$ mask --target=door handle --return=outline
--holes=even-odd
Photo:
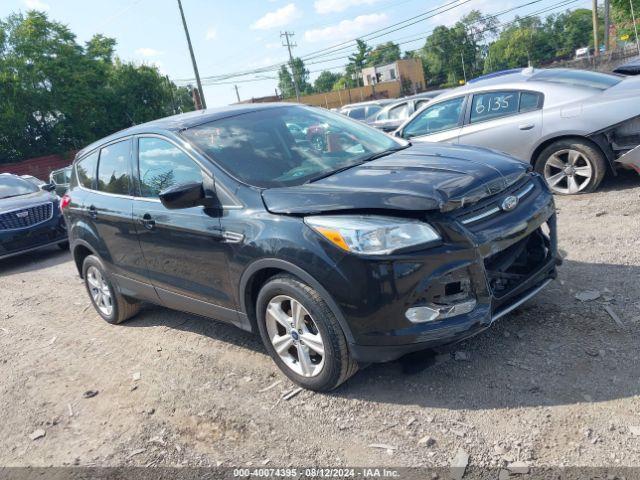
[[[533,129],[536,126],[533,124],[522,124],[517,128],[524,131]]]
[[[97,218],[97,210],[95,206],[96,205],[91,205],[88,209],[89,216],[93,219]]]
[[[143,226],[148,230],[153,230],[155,227],[155,221],[151,215],[152,214],[146,213],[145,213],[140,220]]]

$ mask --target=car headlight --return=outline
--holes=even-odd
[[[408,219],[400,219],[392,217],[376,216],[334,215],[336,216],[311,216],[305,218],[305,223],[335,245],[344,250],[355,253],[376,255],[387,254],[409,247],[434,243],[441,239],[440,235],[429,225],[421,221]]]

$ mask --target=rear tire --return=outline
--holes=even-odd
[[[607,167],[607,163],[603,154],[597,146],[585,139],[577,138],[573,139],[564,139],[553,142],[540,153],[535,163],[535,171],[542,175],[552,192],[556,194],[567,195],[572,195],[584,193],[591,193],[597,189],[604,177]]]
[[[89,255],[84,260],[82,270],[86,288],[93,306],[99,315],[107,322],[113,324],[119,324],[130,318],[139,312],[141,306],[140,302],[133,301],[121,295],[113,285],[102,263],[98,257],[94,255]]]
[[[278,275],[267,282],[260,290],[256,304],[257,322],[261,337],[267,350],[282,372],[299,385],[307,389],[318,391],[328,391],[334,389],[351,377],[358,369],[358,365],[350,356],[344,334],[335,316],[321,295],[308,285],[289,275]],[[275,345],[279,345],[280,353],[276,351]]]

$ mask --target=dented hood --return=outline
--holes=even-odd
[[[485,197],[498,193],[521,178],[529,169],[528,165],[505,155],[488,149],[453,145],[421,143],[376,160],[371,161],[317,181],[297,186],[266,189],[262,193],[264,202],[268,210],[274,213],[307,214],[346,210],[381,209],[414,211],[439,210],[447,211],[473,203]]]

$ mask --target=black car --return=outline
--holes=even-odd
[[[67,232],[58,197],[51,191],[55,188],[47,183],[40,188],[30,181],[11,174],[0,174],[0,259],[6,258],[38,249],[57,245],[64,249],[67,249]]]
[[[64,210],[74,259],[98,313],[108,322],[120,323],[136,313],[142,300],[228,322],[250,331],[259,332],[270,355],[289,378],[310,389],[325,390],[338,386],[356,371],[359,364],[392,360],[411,352],[465,339],[489,327],[493,322],[536,294],[556,276],[557,255],[554,201],[542,179],[521,162],[490,150],[438,144],[411,145],[360,123],[322,109],[288,104],[260,104],[194,112],[132,127],[93,144],[78,153]],[[326,125],[324,147],[321,151],[287,127],[302,124]]]

